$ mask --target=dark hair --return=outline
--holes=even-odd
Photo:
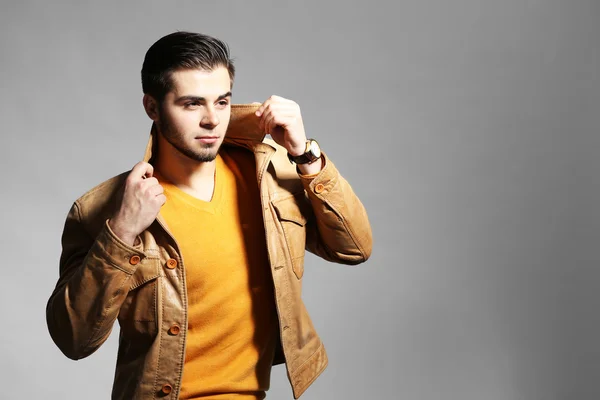
[[[209,71],[221,66],[227,67],[232,84],[234,79],[235,69],[226,43],[218,39],[203,34],[180,31],[162,37],[151,46],[146,53],[141,72],[143,93],[153,96],[159,103],[163,100],[165,95],[173,88],[171,77],[172,72],[181,69],[201,69]]]

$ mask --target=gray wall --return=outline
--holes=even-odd
[[[108,399],[115,365],[118,328],[100,351],[77,363],[66,359],[52,343],[45,326],[45,304],[58,277],[59,240],[66,212],[76,197],[106,178],[132,167],[142,156],[150,124],[142,109],[139,72],[145,51],[158,37],[178,29],[206,32],[228,41],[237,60],[238,75],[234,90],[234,102],[261,101],[275,93],[300,103],[308,133],[319,141],[365,203],[373,225],[375,244],[372,259],[360,267],[337,266],[309,256],[305,278],[305,301],[330,355],[330,367],[305,395],[305,399],[437,399],[536,400],[600,398],[600,256],[599,252],[600,148],[600,1],[519,0],[391,1],[252,1],[106,2],[4,1],[0,15],[0,92],[2,191],[2,277],[0,283],[2,398]],[[283,368],[274,369],[269,399],[292,398]]]

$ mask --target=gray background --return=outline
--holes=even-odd
[[[0,16],[0,99],[2,187],[2,254],[0,354],[2,399],[31,398],[108,399],[115,366],[118,328],[98,353],[76,363],[65,358],[51,341],[45,323],[45,304],[58,277],[59,240],[66,214],[73,200],[97,183],[134,165],[142,156],[150,124],[142,109],[139,72],[145,51],[158,38],[175,30],[201,31],[228,41],[239,68],[234,91],[234,102],[262,101],[274,93],[300,103],[309,136],[316,137],[367,206],[376,240],[372,258],[360,267],[344,267],[308,257],[304,299],[330,355],[330,366],[305,395],[304,399],[442,399],[539,400],[600,398],[600,255],[599,251],[600,151],[600,1],[489,0],[344,2],[340,1],[100,2],[3,1]],[[274,368],[269,399],[292,398],[283,368]]]

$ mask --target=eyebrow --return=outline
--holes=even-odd
[[[180,103],[185,101],[204,102],[206,101],[206,98],[197,96],[187,95],[189,96],[182,96],[176,99],[175,101],[176,103]],[[230,91],[226,93],[221,95],[217,98],[217,101],[222,100],[228,97],[232,97],[232,92]]]

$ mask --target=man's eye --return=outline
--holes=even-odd
[[[222,100],[218,102],[219,105],[224,107],[228,105],[229,102],[226,100]]]
[[[191,102],[189,103],[185,103],[184,107],[185,106],[187,108],[194,108],[200,105],[198,104],[200,103],[195,102]]]

